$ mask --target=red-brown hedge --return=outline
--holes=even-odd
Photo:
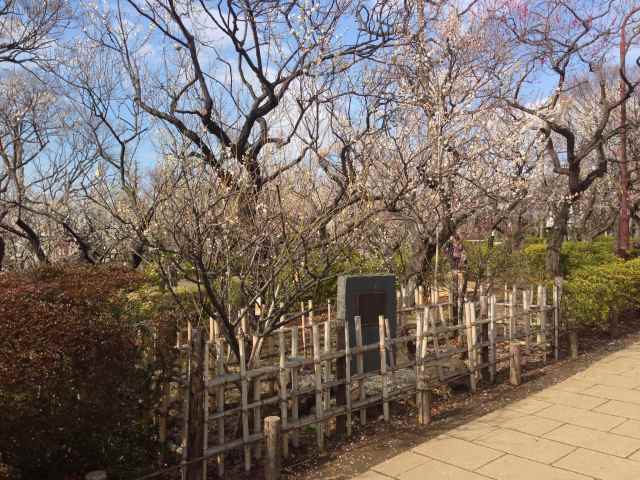
[[[3,462],[19,471],[22,478],[72,478],[92,468],[120,466],[141,461],[147,452],[144,415],[148,405],[149,373],[142,368],[139,334],[128,312],[130,307],[126,294],[141,285],[143,278],[137,273],[118,267],[55,266],[29,273],[5,273],[0,275],[0,410],[0,452]]]

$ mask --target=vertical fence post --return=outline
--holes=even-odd
[[[210,347],[213,343],[213,318],[209,318],[209,334],[207,339],[203,334],[204,341],[203,356],[203,385],[204,389],[203,394],[203,406],[204,410],[203,414],[204,418],[203,425],[203,438],[202,455],[205,456],[208,448],[209,422],[209,385],[210,362]],[[207,463],[206,459],[203,463],[203,474],[202,479],[207,480]]]
[[[279,386],[280,408],[282,427],[286,428],[288,421],[288,403],[287,388],[288,378],[286,366],[286,349],[284,325],[284,315],[280,319],[281,325],[278,331],[279,366]],[[284,432],[282,439],[283,442],[282,451],[284,458],[288,458],[289,454],[289,434]]]
[[[560,310],[560,305],[562,294],[562,277],[555,277],[554,282],[553,298],[554,308],[553,312],[554,316],[554,355],[556,362],[559,358],[559,340]]]
[[[477,351],[476,346],[476,342],[477,338],[475,322],[475,306],[473,302],[465,302],[464,314],[466,326],[466,332],[468,356],[468,360],[470,376],[470,390],[474,393],[477,389],[477,366],[476,355]]]
[[[428,385],[428,380],[424,371],[420,371],[417,380],[418,400],[418,423],[421,425],[429,425],[431,422],[431,410],[432,396],[431,391]]]
[[[547,317],[546,302],[547,298],[546,293],[546,285],[538,285],[538,302],[539,312],[538,317],[539,331],[537,341],[538,345],[541,345],[543,349],[543,359],[546,364],[547,358]]]
[[[394,346],[390,345],[387,347],[389,362],[389,364],[392,369],[395,369],[396,362]],[[391,332],[389,322],[387,318],[385,318],[384,321],[385,325],[386,337],[390,339],[392,338],[391,336]],[[392,374],[393,376],[393,372],[392,370]]]
[[[322,367],[320,359],[320,337],[318,324],[311,322],[312,330],[313,361],[314,365],[315,391],[315,411],[318,422],[316,426],[318,448],[322,451],[324,450],[324,425],[321,420],[323,417],[323,396],[322,373]]]
[[[339,351],[345,350],[345,356],[336,357],[335,371],[336,381],[340,382],[336,388],[336,406],[339,408],[346,405],[347,410],[345,415],[338,415],[336,418],[336,434],[340,437],[346,434],[348,438],[351,434],[351,358],[349,353],[346,353],[350,350],[349,339],[349,324],[345,318],[340,318],[336,314],[336,349]]]
[[[218,419],[217,426],[218,439],[217,442],[219,446],[224,445],[225,441],[225,430],[224,417],[223,415],[225,407],[225,386],[222,382],[217,388],[216,394],[217,412],[220,415]],[[224,344],[219,331],[219,326],[218,322],[214,322],[213,328],[214,330],[214,339],[216,347],[216,375],[224,375]],[[217,457],[218,472],[218,476],[222,478],[224,475],[224,454],[220,453]]]
[[[490,381],[491,376],[490,371],[490,355],[489,336],[488,311],[488,298],[483,287],[481,287],[480,304],[480,321],[482,322],[480,330],[481,333],[480,338],[481,347],[480,362],[483,366],[480,371],[483,380],[487,382]]]
[[[489,364],[490,362],[489,371],[489,378],[492,385],[495,381],[496,375],[496,337],[497,339],[496,330],[496,298],[494,294],[489,297],[488,313],[489,321]]]
[[[572,359],[577,359],[579,352],[578,335],[577,330],[573,329],[569,331],[570,353],[570,355]]]
[[[380,362],[380,372],[382,383],[383,414],[385,422],[389,422],[388,384],[387,364],[386,345],[386,333],[384,316],[380,315],[378,318],[379,322],[379,340]]]
[[[524,324],[525,335],[526,353],[528,356],[530,349],[531,323],[530,307],[531,303],[531,291],[525,288],[522,293],[523,301],[523,317],[525,321]]]
[[[363,402],[366,396],[364,380],[364,362],[362,348],[363,346],[361,316],[355,316],[354,321],[355,319],[356,349],[357,349],[356,356],[357,372],[359,380],[359,402]],[[361,425],[366,425],[366,407],[362,407],[360,410],[360,415]]]
[[[512,291],[509,295],[509,309],[508,313],[509,317],[509,338],[510,342],[517,339],[517,324],[516,319],[517,297],[517,289],[514,284]]]
[[[246,368],[246,357],[245,336],[245,332],[241,330],[238,336],[239,352],[239,364],[241,383],[241,411],[242,433],[244,448],[244,467],[246,472],[250,471],[251,467],[251,447],[249,443],[249,422],[248,399],[248,382]]]
[[[264,424],[265,444],[267,457],[264,466],[264,476],[265,480],[279,480],[281,472],[281,419],[276,416],[269,416],[264,419]]]
[[[253,389],[253,403],[258,405],[253,408],[253,433],[257,434],[261,433],[262,423],[261,408],[259,405],[261,398],[261,376],[257,375],[254,379],[252,383]],[[256,442],[254,446],[254,455],[256,459],[260,459],[262,455],[262,446],[261,442]]]
[[[302,336],[303,352],[303,357],[306,357],[307,353],[306,331],[305,314],[305,306],[304,302],[301,302],[301,332]]]
[[[416,311],[416,320],[415,367],[417,383],[416,394],[416,404],[418,408],[418,423],[422,424],[422,414],[421,410],[423,403],[423,395],[425,387],[424,382],[424,378],[422,364],[422,357],[421,353],[422,349],[423,319],[423,312]]]
[[[433,345],[436,362],[436,368],[440,382],[444,382],[445,380],[444,369],[441,361],[440,340],[440,336],[437,324],[437,307],[425,307],[426,316],[426,320],[422,327],[425,329],[430,329],[433,341]],[[426,352],[427,342],[423,343],[423,350],[422,355],[426,357]]]
[[[514,342],[510,344],[510,381],[511,385],[517,386],[521,384],[521,352],[519,343]]]
[[[291,356],[294,363],[290,369],[291,375],[291,388],[292,404],[291,408],[292,412],[292,421],[294,424],[298,422],[299,416],[299,407],[298,390],[299,384],[297,363],[298,359],[298,344],[299,340],[298,335],[298,329],[297,325],[292,325],[291,330]],[[299,448],[299,433],[296,427],[292,433],[292,443],[295,448]]]
[[[331,324],[329,319],[327,319],[324,324],[324,340],[323,349],[324,353],[328,355],[330,353],[332,344],[331,339]],[[326,411],[330,409],[331,389],[325,389],[323,393],[323,398],[324,410]],[[331,372],[331,360],[324,360],[323,362],[324,378],[326,382],[329,381],[330,376]]]
[[[352,417],[351,412],[352,408],[351,385],[351,353],[349,333],[348,322],[344,321],[344,335],[345,357],[344,363],[345,375],[345,386],[344,390],[346,393],[346,433],[347,437],[350,437],[352,432]]]
[[[204,438],[204,392],[205,388],[204,379],[204,358],[206,339],[201,328],[194,328],[191,333],[191,345],[189,362],[190,366],[189,385],[188,437],[186,446],[187,452],[187,462],[202,456],[203,452]],[[202,480],[206,461],[198,461],[187,465],[187,472],[186,476],[187,480]]]

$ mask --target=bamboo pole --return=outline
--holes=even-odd
[[[521,366],[522,360],[520,347],[520,343],[510,343],[510,381],[511,385],[517,386],[521,384],[522,377]]]
[[[315,389],[315,399],[316,419],[321,420],[323,416],[323,397],[322,374],[322,365],[320,359],[320,339],[319,328],[316,323],[311,322],[312,328],[313,357],[314,365]],[[316,427],[317,439],[318,447],[320,451],[324,451],[324,425],[320,420]]]
[[[305,312],[305,307],[304,302],[301,302],[301,330],[302,336],[303,352],[303,356],[306,357],[307,353],[306,331]]]
[[[389,410],[388,391],[389,387],[388,385],[387,366],[386,343],[386,339],[385,318],[381,314],[378,318],[379,324],[379,341],[380,361],[380,365],[382,384],[383,412],[384,419],[387,423],[389,420]]]
[[[525,328],[525,334],[526,354],[529,354],[530,349],[531,323],[530,307],[531,303],[531,291],[526,289],[522,291],[523,303],[523,317],[525,321],[524,330]]]
[[[489,340],[490,344],[489,349],[489,355],[490,369],[489,367],[490,382],[493,384],[496,378],[496,342],[497,338],[496,331],[496,298],[494,294],[489,297],[488,313],[489,315]]]
[[[344,321],[344,334],[345,356],[345,361],[346,403],[346,433],[347,437],[350,437],[352,433],[352,401],[351,392],[352,388],[351,381],[351,354],[348,322]]]
[[[293,366],[290,370],[291,378],[292,400],[292,421],[294,424],[298,422],[299,416],[299,401],[297,393],[299,385],[298,374],[298,366]],[[296,325],[292,325],[291,330],[291,356],[294,361],[297,361],[298,353],[298,328]],[[295,448],[299,448],[299,433],[297,429],[292,432],[292,443]]]
[[[475,322],[475,305],[471,302],[465,302],[464,314],[466,329],[467,342],[470,385],[470,390],[474,393],[477,389],[477,374],[476,369],[477,365],[476,358],[476,328],[474,324]]]
[[[362,332],[361,317],[356,315],[355,320],[355,325],[356,343],[357,351],[356,355],[357,373],[360,377],[359,384],[359,401],[364,401],[366,397],[366,394],[363,375],[364,371],[364,364],[363,353],[361,349],[363,345],[362,340]],[[361,425],[366,425],[366,407],[360,408],[360,417]]]
[[[205,420],[204,409],[204,397],[203,393],[206,388],[204,382],[204,375],[206,338],[200,328],[194,328],[191,335],[189,390],[189,400],[188,433],[186,445],[187,455],[186,460],[189,462],[203,455]],[[186,480],[202,480],[206,478],[206,461],[200,461],[186,464]]]
[[[214,338],[216,346],[216,374],[220,376],[225,374],[224,367],[224,345],[219,330],[219,326],[218,322],[214,322],[213,328],[214,330]],[[225,387],[223,383],[217,387],[216,395],[217,409],[217,414],[223,414],[225,407]],[[220,417],[217,424],[218,442],[217,440],[218,445],[224,445],[225,441],[225,430],[224,417]],[[218,476],[220,477],[224,477],[224,453],[217,454]]]
[[[286,355],[286,350],[284,326],[284,314],[281,318],[281,326],[278,331],[279,364],[280,369],[279,374],[279,386],[280,408],[282,427],[286,428],[288,423],[287,421],[288,413],[287,384]],[[284,458],[288,458],[289,454],[289,434],[285,432],[282,438],[283,442],[282,451]]]
[[[264,422],[265,442],[267,457],[264,468],[264,476],[265,480],[279,480],[281,476],[281,419],[276,416],[270,416],[265,418]]]
[[[248,399],[248,384],[246,368],[246,358],[245,335],[243,330],[238,337],[239,351],[239,363],[241,383],[241,409],[242,431],[242,435],[244,447],[244,467],[246,472],[250,471],[251,467],[251,447],[249,443],[249,422]]]
[[[328,355],[331,351],[331,325],[328,319],[327,321],[324,322],[324,337],[323,352]],[[330,378],[331,370],[331,360],[324,360],[322,368],[325,381],[326,381]],[[327,410],[330,408],[330,389],[325,389],[323,393],[323,401],[324,409]]]
[[[554,284],[553,297],[554,311],[553,309],[554,317],[554,357],[557,362],[559,359],[559,335],[560,313],[560,304],[562,292],[562,277],[556,277]]]

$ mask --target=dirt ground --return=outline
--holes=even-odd
[[[530,362],[524,372],[523,384],[518,387],[511,387],[505,380],[506,370],[501,371],[496,385],[481,385],[475,395],[464,391],[454,391],[434,396],[433,421],[429,426],[417,426],[415,405],[411,402],[392,402],[391,407],[391,420],[387,423],[382,421],[380,408],[368,409],[368,419],[376,419],[363,427],[355,426],[352,437],[344,441],[328,440],[325,454],[318,452],[313,428],[302,433],[300,448],[293,450],[283,466],[283,478],[289,480],[347,480],[377,464],[429,439],[485,414],[561,381],[584,369],[593,362],[640,339],[640,319],[623,322],[620,338],[613,340],[601,332],[586,332],[580,336],[580,356],[574,361],[568,359],[568,347],[566,338],[559,362],[551,362],[544,366]],[[258,480],[262,478],[261,468],[257,467],[249,474],[229,469],[224,477],[242,480]],[[213,464],[209,471],[215,471]]]

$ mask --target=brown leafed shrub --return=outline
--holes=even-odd
[[[117,267],[69,267],[52,267],[24,274],[10,273],[0,274],[0,410],[0,451],[2,462],[17,470],[23,478],[72,478],[90,469],[144,463],[150,448],[143,418],[148,407],[149,373],[141,365],[140,335],[128,312],[130,306],[126,294],[140,286],[144,279],[139,274]]]

